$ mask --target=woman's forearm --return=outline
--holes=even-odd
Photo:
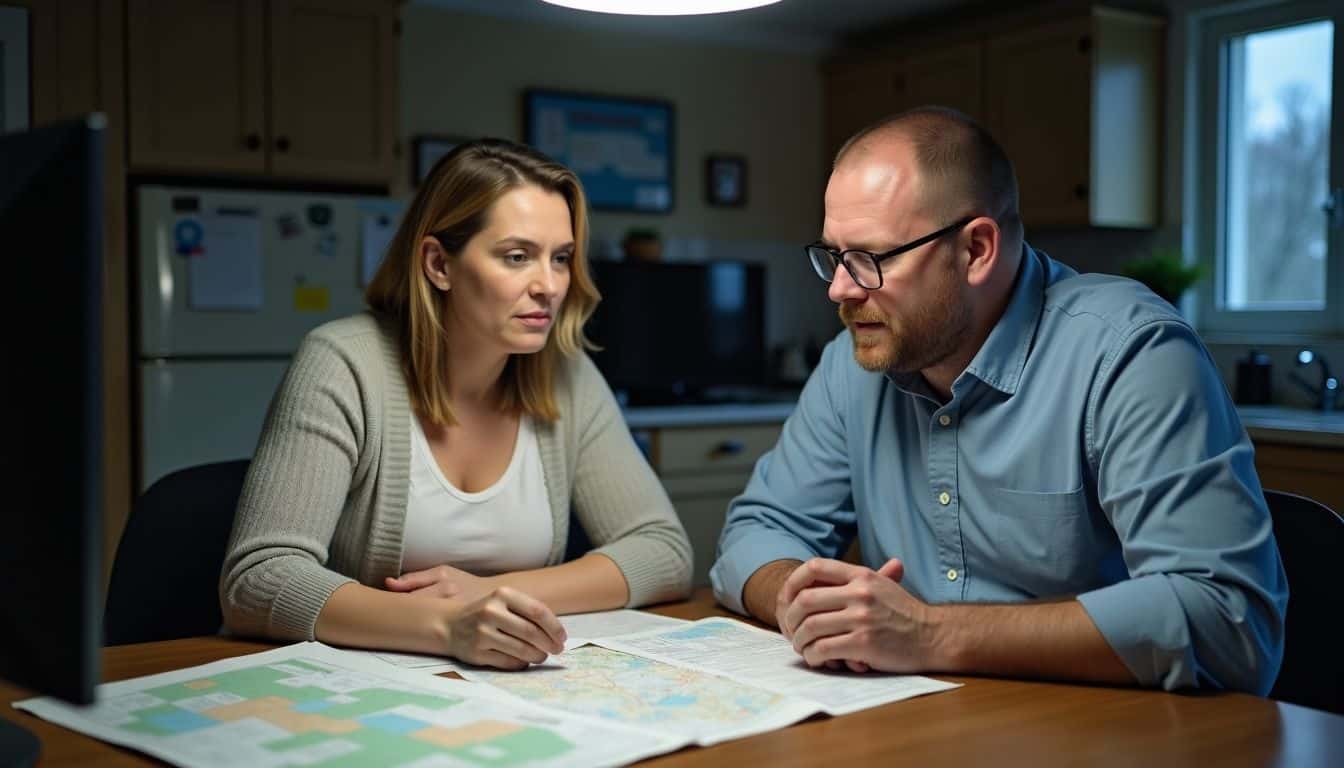
[[[455,600],[384,591],[352,582],[335,589],[317,617],[315,636],[321,642],[344,646],[436,654],[447,654],[449,646],[449,619],[461,605]]]
[[[629,590],[623,574],[613,560],[601,554],[591,553],[580,558],[560,565],[531,570],[507,573],[485,579],[491,585],[513,587],[543,602],[556,614],[578,613],[613,609],[625,606],[629,599]]]

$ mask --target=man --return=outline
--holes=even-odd
[[[1129,279],[1079,274],[1024,244],[1012,166],[992,137],[958,112],[922,107],[857,134],[838,154],[827,188],[822,240],[806,250],[847,328],[826,348],[775,448],[759,461],[745,493],[732,502],[711,577],[721,603],[780,627],[809,665],[905,672],[971,673],[1151,686],[1227,688],[1266,694],[1281,661],[1287,587],[1247,438],[1213,363],[1193,330],[1171,306]],[[834,560],[857,532],[867,567]]]

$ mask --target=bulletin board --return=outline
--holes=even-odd
[[[603,96],[529,88],[524,95],[525,141],[575,171],[581,180],[592,208],[598,210],[664,213],[672,211],[674,198],[674,107],[667,101]]]

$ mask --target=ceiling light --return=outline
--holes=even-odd
[[[744,10],[774,4],[781,0],[543,0],[551,4],[578,10],[616,14],[639,15],[689,15],[718,13]]]

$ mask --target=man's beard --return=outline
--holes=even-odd
[[[869,303],[862,305],[840,304],[839,316],[851,333],[856,361],[864,369],[873,372],[908,373],[927,369],[951,356],[970,328],[971,321],[969,304],[958,288],[954,274],[949,274],[937,283],[932,293],[924,297],[912,314],[904,318],[893,318]],[[855,331],[855,323],[882,323],[888,333],[870,333],[861,335]]]

